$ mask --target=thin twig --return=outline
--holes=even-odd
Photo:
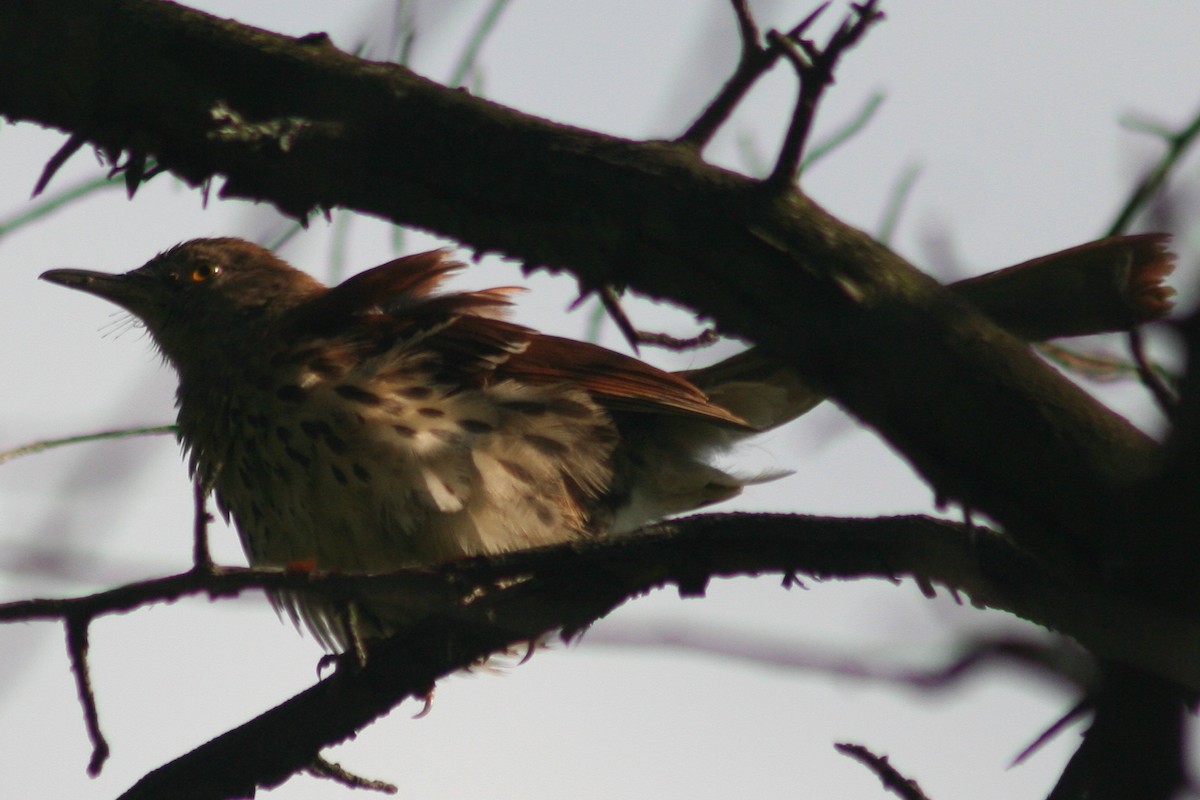
[[[1163,156],[1134,189],[1110,226],[1106,235],[1111,236],[1125,233],[1135,218],[1162,188],[1174,168],[1200,134],[1200,114],[1197,114],[1187,126],[1175,133],[1159,127],[1152,129],[1144,126],[1139,129],[1157,135],[1165,141],[1167,146]],[[1145,354],[1143,338],[1139,330],[1135,328],[1129,331],[1128,342],[1132,356],[1137,364],[1139,376],[1166,416],[1173,417],[1177,404],[1174,394],[1162,380]]]
[[[318,756],[306,771],[315,777],[328,779],[352,789],[364,789],[376,791],[386,794],[395,794],[399,791],[396,786],[385,781],[365,778],[351,773],[338,764]]]
[[[1109,383],[1122,380],[1139,378],[1138,365],[1131,360],[1099,351],[1088,352],[1066,347],[1053,341],[1035,343],[1034,347],[1039,353],[1053,363],[1065,370],[1084,379],[1098,383]],[[1156,372],[1162,368],[1156,367]]]
[[[639,354],[639,335],[637,330],[624,312],[616,293],[611,285],[604,285],[597,293],[603,307],[620,331],[634,352]]]
[[[702,113],[675,142],[700,150],[709,142],[757,80],[774,66],[781,54],[779,48],[762,46],[759,31],[744,0],[732,0],[732,5],[737,19],[741,44],[739,62],[734,73]],[[792,40],[799,38],[830,3],[825,1],[785,35]]]
[[[850,743],[836,743],[835,749],[866,766],[879,777],[884,787],[905,800],[930,800],[916,781],[905,777],[889,763],[888,757],[874,754],[864,746]]]
[[[93,747],[92,754],[87,767],[88,774],[93,777],[99,774],[110,753],[109,747],[101,731],[96,703],[90,680],[90,673],[87,656],[88,650],[88,630],[92,617],[89,613],[67,615],[65,619],[69,659],[75,677],[78,696],[83,708],[86,728]]]
[[[673,336],[663,332],[637,331],[638,340],[640,344],[678,352],[708,347],[719,341],[720,337],[714,328],[706,328],[695,336],[683,338]]]
[[[1075,705],[1044,731],[1017,755],[1010,764],[1010,768],[1019,766],[1072,723],[1077,720],[1094,705],[1090,697],[1086,697]]]
[[[1137,185],[1108,229],[1106,236],[1115,236],[1126,232],[1135,217],[1161,189],[1173,169],[1200,134],[1200,113],[1198,113],[1186,127],[1176,133],[1159,132],[1167,145],[1166,151],[1160,160]]]
[[[1145,352],[1144,341],[1140,327],[1136,327],[1129,330],[1128,335],[1128,341],[1131,354],[1137,366],[1137,373],[1142,382],[1154,397],[1161,411],[1169,418],[1173,418],[1178,408],[1178,399],[1174,392],[1168,387]]]
[[[27,210],[0,221],[0,236],[4,236],[19,228],[53,212],[75,199],[103,189],[113,188],[121,185],[121,181],[106,177],[88,179],[48,197]]]
[[[614,322],[634,352],[639,354],[641,345],[657,347],[678,352],[706,347],[716,343],[721,338],[714,328],[707,328],[695,336],[684,338],[676,337],[664,332],[643,331],[635,327],[625,312],[615,291],[611,286],[606,286],[597,292],[603,308]]]
[[[833,72],[841,56],[851,47],[859,41],[870,26],[883,18],[883,13],[877,10],[878,0],[870,0],[862,4],[852,4],[852,12],[843,21],[823,49],[819,49],[809,41],[772,31],[767,34],[768,41],[791,63],[800,81],[799,94],[790,124],[774,168],[764,183],[776,189],[792,187],[799,174],[805,145],[812,127],[817,107],[826,87],[833,82]]]
[[[55,439],[42,440],[5,451],[0,451],[0,464],[22,456],[30,455],[66,445],[104,440],[125,438],[148,435],[155,435],[175,432],[177,426],[171,425],[154,426],[120,429]]]

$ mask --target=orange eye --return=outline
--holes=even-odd
[[[204,283],[210,281],[221,273],[221,268],[218,264],[204,263],[195,266],[190,274],[190,280],[194,283]]]

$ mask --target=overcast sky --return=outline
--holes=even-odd
[[[913,583],[820,584],[787,593],[772,577],[715,583],[708,599],[683,601],[668,591],[629,604],[576,646],[552,648],[521,667],[502,666],[442,682],[431,715],[415,721],[409,704],[328,755],[353,771],[399,784],[403,797],[640,798],[883,797],[876,778],[832,750],[834,741],[854,741],[886,754],[935,799],[1043,797],[1078,740],[1073,728],[1018,769],[1007,763],[1075,701],[1072,695],[1029,675],[993,669],[953,690],[932,693],[659,646],[620,644],[670,631],[750,652],[775,648],[816,661],[844,659],[885,668],[938,665],[963,638],[983,632],[1038,635],[1012,618],[924,598]],[[948,278],[974,274],[1097,238],[1109,224],[1138,174],[1160,152],[1155,139],[1120,126],[1126,114],[1176,127],[1200,110],[1200,5],[1177,0],[971,3],[924,0],[883,5],[890,17],[845,59],[819,118],[816,140],[852,118],[878,92],[885,99],[865,132],[808,171],[803,186],[817,201],[852,224],[876,231],[893,186],[908,169],[921,170],[894,239],[897,250]],[[88,746],[58,626],[44,624],[0,627],[0,760],[11,797],[113,798],[143,774],[312,684],[320,651],[255,596],[217,604],[193,600],[96,622],[92,634],[94,684],[113,755],[100,778],[87,778]],[[173,420],[174,377],[123,315],[97,300],[36,281],[47,268],[69,266],[125,271],[180,240],[214,234],[262,239],[287,226],[269,207],[211,201],[164,175],[128,201],[120,190],[106,191],[0,239],[0,345],[8,389],[0,395],[0,450],[42,438]],[[724,0],[570,2],[515,0],[502,15],[469,82],[487,97],[548,118],[631,138],[669,137],[681,131],[733,67],[738,41]],[[184,569],[190,556],[191,491],[174,441],[161,437],[67,448],[0,465],[0,598],[67,595]],[[734,462],[750,469],[791,469],[795,476],[750,490],[730,508],[864,515],[935,511],[929,489],[876,439],[830,406],[752,444]],[[382,0],[333,2],[212,1],[189,5],[287,34],[327,31],[347,51],[365,41],[374,57],[385,57],[395,6]],[[791,110],[795,78],[781,67],[760,86],[707,153],[714,162],[745,172],[770,161]],[[518,320],[577,338],[588,330],[592,307],[565,316],[575,285],[489,261],[461,279],[470,286],[525,283]],[[417,2],[414,68],[444,81],[487,2]],[[4,125],[0,141],[0,220],[26,210],[36,177],[65,136],[28,125]],[[377,220],[344,221],[351,270],[392,258],[393,233]],[[280,254],[319,276],[328,275],[332,230],[321,220]],[[1154,433],[1162,424],[1138,386],[1104,387],[1103,399]],[[629,310],[644,328],[696,332],[688,314],[633,303]],[[752,2],[764,26],[788,27],[811,9],[807,2]],[[305,777],[263,797],[297,799],[351,796],[345,790]],[[50,193],[104,172],[84,150],[55,177]],[[233,532],[217,528],[212,545],[219,561],[244,563]],[[649,354],[660,365],[684,369],[717,356]],[[1194,265],[1186,258],[1176,283],[1191,298]],[[442,243],[410,233],[403,247],[412,252]],[[1194,184],[1199,176],[1193,158],[1177,177]],[[620,348],[619,338],[607,327],[601,341]]]

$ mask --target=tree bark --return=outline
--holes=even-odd
[[[799,370],[903,453],[945,501],[954,500],[991,515],[1028,549],[1050,560],[1066,574],[1102,575],[1117,558],[1137,515],[1125,489],[1151,472],[1157,449],[1152,441],[1047,366],[970,306],[869,236],[835,219],[799,191],[774,191],[757,181],[708,165],[689,147],[669,142],[634,142],[558,125],[432,83],[397,65],[368,62],[343,53],[318,34],[293,40],[156,0],[19,0],[0,6],[0,114],[62,128],[116,156],[124,150],[134,179],[148,156],[195,185],[223,177],[222,195],[270,201],[292,215],[339,205],[454,237],[480,252],[495,251],[534,267],[571,271],[590,287],[610,281],[682,303],[716,319],[724,332],[753,339]]]

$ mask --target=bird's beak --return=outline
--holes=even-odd
[[[39,279],[89,293],[109,301],[137,315],[142,315],[154,301],[154,284],[135,273],[112,274],[76,269],[55,269],[43,273]]]

